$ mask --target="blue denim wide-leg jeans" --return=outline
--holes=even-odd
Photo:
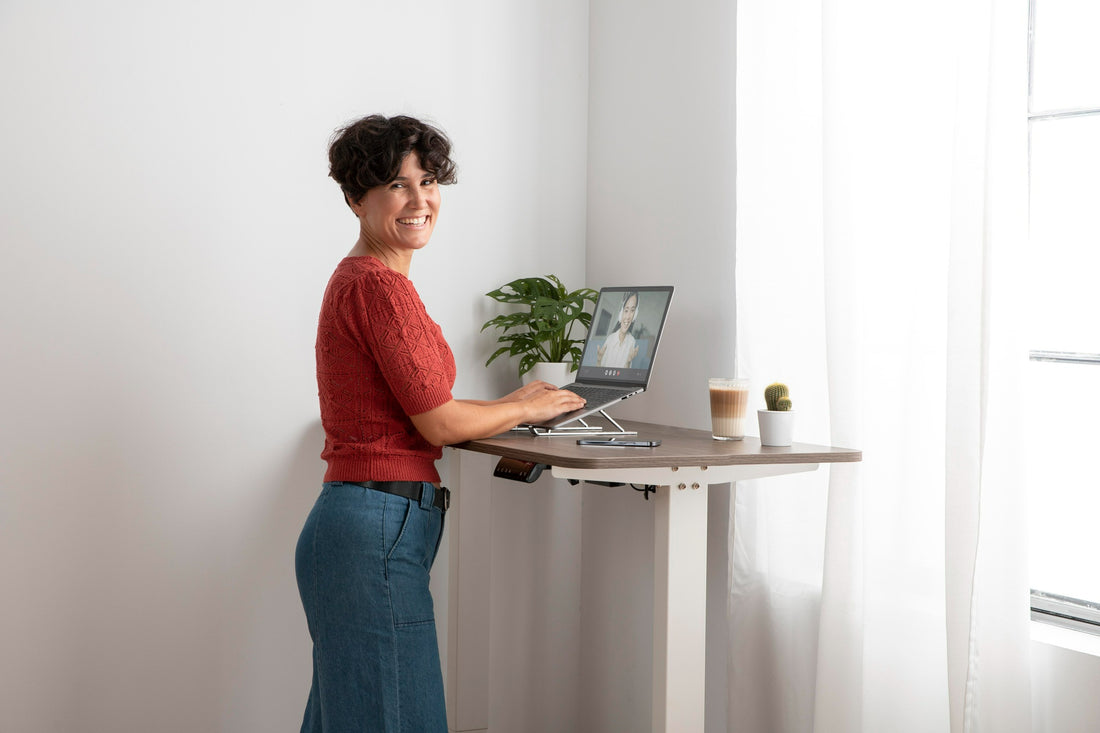
[[[296,552],[297,581],[313,644],[313,679],[301,732],[315,733],[447,733],[445,702],[432,599],[428,587],[430,569],[436,556],[443,527],[443,513],[431,504],[435,487],[426,483],[420,503],[350,483],[326,482],[299,536]]]

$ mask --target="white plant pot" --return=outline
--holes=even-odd
[[[538,380],[544,381],[559,387],[572,383],[575,379],[575,372],[571,371],[571,364],[562,362],[539,362],[528,372],[522,376],[522,383],[526,384]]]
[[[790,446],[792,442],[792,431],[794,415],[793,411],[780,411],[758,410],[758,416],[761,445],[776,447]]]

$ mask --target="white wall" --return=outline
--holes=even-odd
[[[557,273],[577,287],[584,282],[587,4],[581,0],[450,2],[301,2],[62,0],[53,4],[11,0],[0,9],[0,231],[4,260],[0,270],[0,580],[0,703],[6,731],[268,731],[293,729],[300,719],[309,683],[309,642],[293,578],[293,542],[318,489],[323,467],[312,354],[317,310],[327,277],[357,236],[355,223],[327,175],[325,150],[332,128],[357,114],[406,112],[433,118],[455,139],[461,183],[447,191],[436,239],[415,261],[412,277],[457,352],[460,394],[485,397],[510,385],[509,365],[482,370],[492,340],[477,331],[491,312],[484,292],[519,274]],[[515,513],[532,537],[494,551],[506,572],[542,561],[534,543],[562,535],[554,512],[579,512],[579,498],[565,490],[508,499],[498,509]],[[562,648],[542,675],[575,680],[579,611],[535,640],[540,647]],[[531,682],[503,679],[494,690],[492,714],[506,721],[531,697]],[[546,725],[573,724],[577,692],[562,691],[562,711],[546,708]],[[496,669],[516,669],[521,650],[494,639]],[[579,606],[579,576],[559,582]],[[493,613],[504,613],[510,598],[494,599]]]
[[[677,286],[650,391],[616,408],[616,415],[709,430],[706,378],[732,373],[734,337],[734,156],[735,4],[712,0],[687,0],[675,3],[637,3],[630,0],[591,0],[587,279],[594,285],[645,283]],[[652,700],[653,506],[630,488],[588,488],[584,494],[582,596],[582,730],[591,733],[650,730]],[[710,487],[708,573],[707,731],[725,731],[726,634],[725,628],[726,535],[729,487]]]
[[[1036,733],[1073,733],[1100,730],[1100,703],[1095,692],[1100,688],[1100,637],[1077,634],[1056,627],[1044,626],[1033,630],[1033,641],[1030,649],[1032,669],[1032,730]],[[1034,640],[1037,631],[1044,641]]]

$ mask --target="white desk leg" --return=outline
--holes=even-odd
[[[449,485],[452,490],[452,502],[446,518],[449,536],[447,665],[446,690],[449,729],[455,733],[488,730],[491,531],[491,456],[456,450],[449,455]]]
[[[704,729],[705,685],[706,574],[708,486],[704,481],[658,487],[655,499],[655,594],[654,619],[653,733],[701,733]]]

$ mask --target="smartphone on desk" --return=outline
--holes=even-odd
[[[605,439],[590,438],[588,439],[579,439],[576,441],[577,445],[586,446],[625,447],[656,447],[661,445],[661,440],[621,440],[613,438]]]

